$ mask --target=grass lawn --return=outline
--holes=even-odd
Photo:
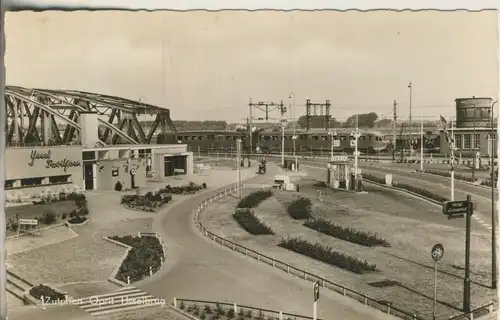
[[[373,298],[392,302],[394,307],[417,313],[421,317],[430,318],[432,311],[433,279],[433,263],[429,252],[435,243],[442,243],[446,251],[439,265],[437,317],[443,318],[460,313],[463,291],[463,281],[464,241],[463,220],[448,220],[442,214],[440,208],[429,203],[373,185],[366,185],[367,194],[355,194],[332,190],[323,192],[323,201],[316,200],[316,188],[313,180],[301,180],[301,196],[309,197],[313,201],[312,210],[314,216],[330,220],[339,225],[377,234],[392,245],[388,248],[369,248],[331,237],[303,226],[301,221],[293,221],[286,212],[286,206],[300,195],[287,192],[275,192],[275,196],[263,202],[255,211],[256,216],[273,229],[275,235],[256,237],[249,235],[230,218],[238,199],[229,197],[208,208],[201,215],[203,222],[209,230],[243,245],[297,266],[335,282],[364,293]],[[376,264],[379,272],[360,275],[353,274],[277,247],[283,236],[301,237],[306,240],[331,246],[337,251]],[[489,283],[490,261],[489,231],[474,223],[471,244],[472,307],[477,307],[496,300],[496,292],[486,287]],[[370,284],[386,280],[394,281],[391,287],[378,288]]]
[[[6,216],[6,220],[11,219],[15,221],[17,216],[20,219],[35,219],[35,217],[40,217],[46,212],[51,211],[55,213],[58,219],[55,223],[59,223],[59,219],[60,220],[63,213],[69,214],[72,210],[76,209],[74,201],[70,200],[62,201],[55,202],[36,205],[30,204],[23,205],[17,206],[5,207]],[[17,233],[10,230],[7,230],[7,236],[11,236]],[[40,222],[39,227],[42,228],[47,226]]]

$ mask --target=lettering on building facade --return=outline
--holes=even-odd
[[[33,150],[30,155],[30,160],[28,164],[30,166],[34,166],[35,162],[39,160],[45,160],[45,168],[49,169],[50,168],[62,168],[64,172],[67,172],[68,168],[77,167],[81,167],[81,162],[67,159],[66,157],[60,160],[52,160],[52,154],[51,150],[44,152]]]

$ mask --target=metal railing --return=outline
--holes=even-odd
[[[221,199],[232,193],[237,192],[238,188],[236,184],[201,202],[194,211],[193,216],[193,220],[197,228],[201,231],[203,235],[214,241],[234,251],[262,262],[295,276],[299,277],[305,280],[313,282],[319,281],[321,286],[356,300],[367,306],[373,307],[387,313],[403,319],[422,320],[427,320],[414,313],[397,308],[392,306],[390,302],[381,301],[369,297],[365,294],[358,292],[343,285],[328,280],[324,277],[313,274],[290,264],[268,256],[219,236],[211,232],[204,227],[199,218],[199,215],[204,208],[213,202]]]
[[[450,316],[448,320],[473,320],[477,318],[493,312],[494,307],[494,303],[492,302],[490,303],[475,309],[467,313],[463,313],[459,315],[454,316]]]
[[[222,309],[226,312],[233,309],[235,315],[239,314],[244,315],[251,313],[254,319],[264,319],[295,320],[299,320],[303,319],[308,320],[314,319],[312,317],[279,311],[261,308],[233,303],[209,301],[178,298],[174,298],[174,307],[179,308],[184,311],[185,310],[189,312],[189,305],[202,305],[198,312],[201,312],[211,311],[215,313],[220,309]],[[320,318],[316,318],[319,320],[324,320]]]

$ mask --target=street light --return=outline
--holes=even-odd
[[[296,123],[297,119],[295,119],[295,96],[294,92],[290,92],[289,97],[289,99],[292,99],[292,104],[291,119],[293,122],[293,138],[292,136],[293,142],[293,155],[295,158],[295,162],[297,162],[296,155],[296,146],[295,141],[297,137],[296,136]],[[297,163],[294,164],[297,165]]]
[[[358,172],[358,153],[359,155],[358,146],[358,140],[360,136],[359,129],[358,121],[359,119],[358,115],[356,113],[356,127],[355,132],[351,133],[351,136],[355,138],[355,149],[354,153],[355,161],[355,186],[357,186]]]

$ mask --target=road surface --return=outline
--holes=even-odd
[[[175,205],[153,224],[153,229],[160,233],[166,244],[168,257],[167,262],[160,271],[137,286],[157,297],[172,301],[174,297],[236,303],[303,315],[312,315],[312,283],[291,276],[283,272],[216,244],[201,235],[192,223],[192,212],[198,203],[217,191],[208,191],[189,200]],[[376,319],[396,319],[375,309],[366,306],[354,300],[325,289],[321,293],[321,298],[318,304],[318,317],[325,319],[345,319],[353,320]],[[261,183],[263,177],[253,178],[249,183]],[[270,178],[273,174],[269,172],[265,177]]]

